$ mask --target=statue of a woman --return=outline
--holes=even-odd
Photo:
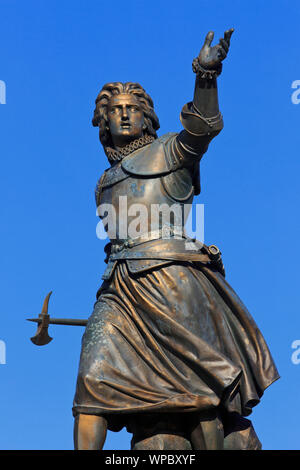
[[[178,134],[167,134],[158,138],[156,132],[159,127],[152,100],[138,83],[107,83],[97,97],[93,125],[99,127],[100,139],[111,166],[101,177],[96,188],[96,199],[99,212],[112,241],[106,246],[107,266],[94,309],[84,334],[73,410],[75,418],[75,448],[80,449],[102,449],[107,429],[118,431],[125,426],[133,434],[132,449],[257,449],[261,446],[250,421],[245,418],[259,402],[265,389],[278,378],[278,373],[263,337],[244,305],[226,281],[219,250],[213,244],[209,247],[187,237],[183,229],[184,221],[175,217],[167,223],[160,217],[153,217],[153,207],[179,207],[182,213],[200,191],[199,163],[210,142],[222,130],[223,122],[218,106],[217,79],[230,46],[231,30],[227,30],[217,46],[211,46],[214,34],[209,31],[199,55],[193,62],[196,81],[193,101],[184,106],[181,113],[182,131]],[[137,229],[135,222],[137,204],[145,209],[146,217]],[[113,207],[114,217],[106,218],[108,207]],[[132,235],[133,226],[138,232],[137,236]]]

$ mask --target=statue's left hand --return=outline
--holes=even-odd
[[[212,47],[211,46],[212,41],[214,37],[214,32],[210,31],[207,35],[205,39],[204,44],[199,54],[198,59],[200,64],[203,68],[208,70],[213,69],[217,69],[221,63],[226,57],[229,49],[231,36],[234,30],[235,29],[231,28],[224,33],[224,38],[221,38],[218,44]]]

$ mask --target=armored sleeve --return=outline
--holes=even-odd
[[[184,166],[189,166],[199,161],[208,148],[210,141],[223,129],[223,121],[221,113],[219,112],[214,116],[207,118],[198,110],[193,102],[190,102],[185,105],[182,110],[180,115],[180,119],[183,126],[184,130],[179,133],[176,139],[176,144],[177,150],[181,155]]]

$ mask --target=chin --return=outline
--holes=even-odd
[[[121,131],[119,137],[123,137],[127,139],[125,140],[133,140],[138,138],[142,136],[144,134],[134,133],[129,129],[125,129]]]

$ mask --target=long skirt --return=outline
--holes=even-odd
[[[136,414],[206,412],[221,408],[227,412],[247,416],[259,402],[265,389],[279,377],[277,370],[265,341],[256,324],[239,298],[220,273],[207,267],[184,263],[176,263],[138,274],[130,273],[124,260],[118,263],[111,280],[103,282],[98,299],[83,336],[78,378],[73,410],[74,415],[80,413],[106,416],[111,430],[119,430],[125,425],[128,419]]]

